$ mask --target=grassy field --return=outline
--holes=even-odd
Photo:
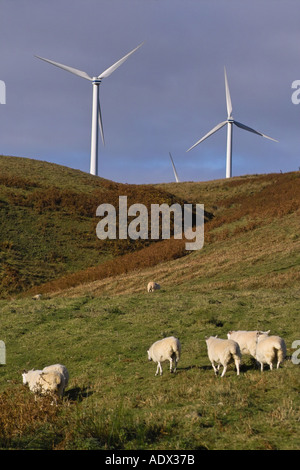
[[[231,365],[224,378],[215,377],[207,357],[205,335],[218,334],[222,339],[230,329],[269,329],[285,338],[290,358],[292,341],[299,338],[299,314],[300,294],[294,289],[287,289],[277,292],[271,289],[227,290],[212,289],[208,291],[184,283],[180,286],[165,288],[150,296],[146,293],[96,297],[52,298],[38,302],[30,300],[18,300],[8,303],[1,301],[1,335],[7,346],[7,364],[1,368],[0,434],[0,448],[35,449],[289,449],[299,449],[300,414],[299,405],[300,369],[288,359],[279,370],[261,372],[250,358],[245,358],[239,377]],[[67,365],[71,379],[63,403],[54,410],[46,399],[40,399],[37,403],[20,381],[23,368],[39,368],[58,361]],[[178,335],[182,344],[182,355],[176,374],[169,374],[167,363],[162,377],[155,377],[156,364],[147,361],[146,351],[153,341],[168,335]]]
[[[65,277],[60,278],[62,286],[45,284],[44,295],[40,301],[31,300],[31,293],[21,295],[17,292],[0,301],[0,339],[6,343],[7,364],[0,367],[0,449],[89,449],[242,450],[300,449],[300,365],[292,362],[293,342],[300,339],[299,323],[300,301],[299,172],[283,175],[262,175],[203,183],[188,183],[164,185],[158,188],[185,200],[204,203],[206,209],[215,215],[206,225],[204,249],[186,256],[154,263],[136,265],[129,260],[127,271],[92,279],[86,270],[78,271],[78,282],[68,284]],[[261,372],[251,357],[244,356],[240,377],[231,364],[224,378],[215,377],[207,356],[205,336],[214,335],[224,338],[230,329],[268,329],[284,338],[288,349],[288,357],[279,370]],[[46,397],[36,400],[21,382],[22,369],[39,368],[59,361],[69,367],[70,381],[64,399],[56,408]],[[176,374],[170,374],[165,362],[163,377],[155,377],[156,364],[148,362],[146,351],[154,341],[169,335],[178,336],[182,344],[182,355]],[[145,290],[148,280],[156,280],[162,285],[161,290],[149,295]],[[72,173],[73,192],[76,188],[77,176]],[[128,258],[118,258],[120,264]]]

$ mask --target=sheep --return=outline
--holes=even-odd
[[[264,364],[268,364],[271,371],[273,368],[273,362],[277,361],[277,370],[279,367],[281,362],[283,362],[286,356],[286,345],[284,341],[281,337],[277,336],[268,336],[260,335],[258,331],[257,336],[256,359],[260,364],[262,373]]]
[[[264,332],[255,330],[256,331],[245,331],[242,330],[238,331],[229,331],[227,335],[228,339],[236,341],[239,345],[240,349],[242,355],[247,354],[252,355],[255,359],[256,353],[257,332],[266,336],[269,334],[270,330]]]
[[[42,371],[44,370],[34,370],[34,369],[27,372],[25,370],[22,374],[23,384],[27,384],[30,390],[34,393],[41,396],[50,395],[54,397],[55,401],[57,397],[62,398],[65,385],[65,381],[64,377],[59,371],[54,370],[47,372]]]
[[[63,375],[64,379],[64,389],[67,387],[69,379],[69,374],[67,369],[66,366],[65,366],[61,364],[56,364],[48,366],[47,366],[43,368],[42,372],[58,371],[59,372]]]
[[[39,377],[42,372],[42,370],[38,370],[32,369],[33,370],[26,371],[24,370],[22,374],[22,380],[24,385],[26,385],[28,384],[29,389],[34,392],[36,392],[37,385],[36,385],[39,379]]]
[[[205,339],[207,346],[208,356],[213,368],[216,376],[221,364],[223,367],[222,377],[226,374],[227,366],[231,360],[234,360],[237,371],[237,375],[239,375],[239,370],[241,358],[241,353],[240,348],[237,342],[230,339],[221,339],[216,336],[211,336]],[[215,366],[215,361],[218,365],[217,369]]]
[[[157,283],[153,281],[150,281],[147,286],[147,289],[148,293],[153,292],[160,289],[160,285]]]
[[[33,296],[32,299],[35,300],[40,300],[42,298],[42,294],[37,294]]]
[[[180,358],[181,350],[181,345],[179,340],[173,336],[154,342],[147,352],[149,361],[153,360],[156,363],[158,363],[157,368],[155,375],[158,375],[159,370],[162,376],[162,369],[161,362],[168,360],[170,361],[170,372],[176,372],[177,364]],[[173,360],[175,365],[173,370]]]

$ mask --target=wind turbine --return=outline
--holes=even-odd
[[[98,124],[99,126],[103,145],[105,145],[101,112],[99,96],[99,86],[103,78],[106,78],[128,59],[133,53],[143,45],[142,43],[99,75],[92,77],[85,72],[69,66],[35,55],[36,57],[58,67],[78,76],[86,79],[92,82],[93,88],[92,113],[91,145],[90,172],[93,175],[98,175]]]
[[[232,112],[232,106],[227,77],[226,70],[224,66],[225,82],[226,101],[227,109],[227,120],[220,123],[216,126],[203,137],[187,150],[187,152],[195,147],[220,129],[227,124],[227,140],[226,163],[226,178],[230,178],[232,175],[232,140],[233,124],[240,128],[256,134],[271,140],[278,142],[278,141],[270,137],[247,126],[233,119]]]
[[[171,161],[174,173],[175,178],[177,183],[180,182],[175,166],[171,153],[169,151],[169,154]]]

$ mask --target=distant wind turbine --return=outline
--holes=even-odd
[[[226,178],[230,178],[232,175],[232,139],[233,123],[238,127],[261,136],[274,141],[278,143],[278,141],[239,122],[233,119],[232,114],[232,106],[227,77],[226,70],[224,66],[225,82],[226,99],[227,109],[227,120],[222,122],[216,126],[203,137],[187,150],[187,152],[195,147],[220,129],[227,124],[227,141],[226,164]]]
[[[98,175],[98,124],[99,126],[103,145],[105,145],[101,112],[99,96],[99,86],[103,78],[106,78],[128,59],[135,51],[141,47],[143,43],[142,43],[99,75],[94,77],[89,76],[86,72],[77,69],[36,55],[36,57],[58,67],[78,76],[86,79],[92,82],[93,86],[92,116],[91,143],[90,172],[93,175]]]
[[[169,151],[169,155],[171,160],[172,165],[175,178],[177,183],[180,182],[175,166],[171,153]]]

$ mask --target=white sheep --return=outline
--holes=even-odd
[[[152,281],[150,281],[147,286],[147,289],[148,293],[153,292],[160,289],[160,285],[156,282]]]
[[[239,375],[239,370],[241,358],[241,353],[240,348],[237,342],[230,339],[221,339],[217,337],[210,336],[209,338],[206,338],[207,349],[208,351],[208,356],[213,368],[216,376],[221,364],[223,367],[223,371],[221,377],[225,375],[228,365],[233,359],[237,370],[237,375]],[[215,363],[217,363],[219,367],[215,368]]]
[[[42,298],[42,294],[37,294],[33,296],[32,299],[35,300],[40,300]]]
[[[34,393],[38,395],[52,395],[55,399],[58,397],[62,397],[65,386],[65,380],[63,376],[60,372],[54,370],[47,372],[40,370],[34,370],[34,369],[27,372],[25,370],[22,374],[23,384],[27,384],[30,390]]]
[[[160,375],[162,375],[162,369],[161,362],[168,360],[170,361],[170,372],[176,372],[177,364],[180,358],[181,350],[181,345],[179,340],[173,336],[154,342],[147,352],[149,361],[153,360],[154,362],[158,364],[155,376],[158,375],[158,371],[160,371]],[[173,370],[173,360],[175,365]]]
[[[268,336],[260,335],[258,331],[257,337],[256,358],[259,363],[260,363],[262,372],[264,364],[268,364],[271,371],[273,368],[273,362],[277,362],[277,370],[279,367],[281,362],[283,362],[286,356],[286,345],[284,341],[281,337],[277,336]]]
[[[61,364],[56,364],[48,366],[47,366],[43,368],[43,372],[57,371],[61,373],[63,375],[64,379],[64,389],[67,387],[69,379],[69,373],[66,367],[67,366],[65,366]]]
[[[237,331],[229,331],[227,335],[228,339],[234,340],[239,344],[240,350],[242,355],[247,354],[252,355],[255,359],[256,353],[257,333],[267,336],[269,334],[270,330],[264,332],[255,330],[256,331],[246,331],[241,330]]]
[[[29,389],[33,392],[37,392],[37,383],[39,379],[39,377],[42,372],[42,370],[38,370],[32,369],[33,370],[26,371],[24,370],[22,374],[22,380],[24,385],[28,385]]]

